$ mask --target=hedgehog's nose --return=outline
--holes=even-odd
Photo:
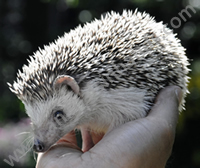
[[[34,142],[33,149],[37,152],[43,152],[44,148],[44,144],[42,142],[37,139],[35,139]]]

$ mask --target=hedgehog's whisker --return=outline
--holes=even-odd
[[[34,137],[30,136],[24,140],[22,144],[22,147],[26,149],[25,150],[24,154],[19,157],[21,158],[27,154],[32,148],[33,144],[33,138]],[[26,142],[28,143],[25,143]]]
[[[29,145],[31,149],[33,145],[33,138],[34,137],[30,136],[29,137],[25,139],[22,143],[22,145],[25,145],[29,147]],[[28,150],[30,150],[29,148]]]
[[[29,151],[31,149],[32,149],[33,145],[34,145],[33,142],[34,137],[30,138],[30,139],[28,143],[31,145],[29,145],[30,147]],[[36,162],[37,159],[37,154],[33,149],[32,151],[33,153],[33,157]]]
[[[29,145],[27,146],[30,146],[32,148],[34,144],[33,145],[33,141],[34,137],[30,137],[30,138],[27,144]]]
[[[22,145],[26,143],[24,142],[31,140],[29,139],[34,138],[32,136],[28,136],[28,137],[24,139],[20,145]]]
[[[22,136],[20,135],[30,134],[32,132],[22,132],[16,135],[17,136]]]

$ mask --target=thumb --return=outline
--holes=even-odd
[[[154,105],[149,113],[150,114],[146,117],[151,117],[155,119],[163,119],[168,123],[174,128],[176,128],[176,127],[178,120],[179,113],[178,108],[182,99],[182,90],[177,86],[169,86],[165,88],[158,94]]]

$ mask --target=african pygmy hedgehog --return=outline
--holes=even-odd
[[[12,86],[9,83],[10,90],[14,93],[21,99],[25,106],[27,113],[32,120],[35,140],[34,145],[35,150],[39,152],[44,152],[61,137],[75,128],[84,128],[99,132],[105,132],[125,122],[146,116],[158,92],[163,88],[170,85],[176,85],[182,88],[183,94],[182,104],[180,110],[183,108],[185,96],[187,92],[188,72],[188,60],[185,54],[185,49],[181,46],[180,42],[170,30],[160,22],[156,23],[154,19],[149,14],[124,10],[122,15],[114,12],[108,13],[100,19],[76,28],[58,39],[53,43],[36,52],[28,61],[28,66],[24,65],[21,71],[18,72],[17,79]],[[168,33],[165,35],[166,29]]]

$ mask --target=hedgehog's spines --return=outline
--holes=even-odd
[[[172,31],[160,22],[156,23],[153,17],[146,13],[141,13],[136,10],[133,12],[130,10],[124,10],[121,15],[114,11],[101,16],[101,20],[95,20],[82,26],[81,25],[60,37],[48,46],[44,46],[44,49],[39,48],[37,52],[27,60],[28,66],[24,65],[22,71],[17,72],[17,79],[12,86],[9,85],[10,89],[21,99],[27,101],[31,101],[45,99],[53,94],[52,84],[57,76],[62,75],[71,75],[81,84],[90,80],[97,80],[101,86],[107,89],[111,88],[115,89],[125,87],[137,87],[151,91],[155,95],[158,88],[164,87],[167,85],[161,81],[172,81],[175,79],[174,74],[179,79],[174,83],[169,83],[180,85],[181,87],[185,86],[184,93],[187,92],[186,84],[188,81],[187,75],[188,71],[187,65],[189,64],[185,55],[185,49],[180,45],[180,40],[176,38]],[[165,34],[164,29],[171,34]]]

